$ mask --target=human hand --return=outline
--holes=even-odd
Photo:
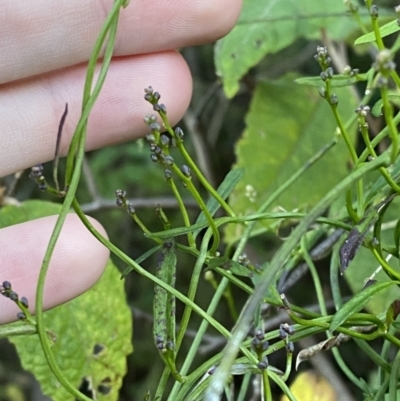
[[[80,114],[86,65],[93,45],[104,20],[112,5],[112,0],[77,0],[58,2],[43,0],[39,2],[4,0],[0,17],[0,107],[0,177],[53,159],[57,129],[65,104],[69,103],[69,113],[64,126],[61,148],[61,153],[65,155]],[[151,85],[161,93],[163,102],[168,105],[168,115],[172,124],[181,118],[189,104],[192,88],[190,72],[182,57],[173,49],[212,41],[224,35],[233,27],[240,10],[241,0],[160,0],[150,2],[146,0],[132,0],[121,13],[115,50],[115,56],[102,91],[89,119],[87,145],[88,150],[94,149],[140,137],[147,133],[142,118],[148,111],[148,106],[143,100],[143,88]],[[99,279],[110,254],[86,229],[75,215],[68,215],[55,249],[46,280],[44,299],[45,308],[51,308],[84,292]],[[56,220],[54,216],[0,229],[0,282],[7,280],[11,282],[15,291],[33,301],[35,297],[37,279],[44,254]],[[15,320],[18,310],[15,304],[0,296],[0,324]],[[97,229],[104,234],[104,230],[99,223],[93,221]]]

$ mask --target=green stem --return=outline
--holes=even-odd
[[[61,212],[58,218],[47,248],[43,261],[38,280],[35,306],[36,310],[37,328],[40,342],[42,346],[45,356],[50,368],[56,377],[69,393],[79,400],[84,401],[89,401],[91,400],[76,389],[74,385],[67,380],[58,366],[55,359],[49,343],[44,324],[43,307],[43,296],[45,280],[49,266],[51,257],[62,228],[76,192],[80,177],[84,154],[84,148],[86,137],[86,128],[88,116],[99,94],[100,90],[105,78],[110,61],[114,44],[120,9],[124,0],[116,0],[113,7],[108,16],[105,25],[102,29],[102,34],[105,30],[109,30],[109,37],[102,66],[98,80],[91,96],[90,97],[84,96],[83,111],[74,134],[73,141],[76,141],[76,145],[77,155],[69,153],[69,157],[76,157],[76,166],[70,166],[71,178],[69,188],[64,201]],[[68,173],[66,179],[68,183]]]
[[[385,119],[387,125],[389,129],[389,135],[391,139],[392,143],[391,154],[391,162],[394,163],[397,157],[399,149],[399,145],[397,128],[393,118],[393,109],[389,99],[388,93],[388,89],[385,84],[381,89],[381,93],[383,104],[383,112]]]
[[[220,235],[217,227],[214,220],[202,198],[193,183],[190,177],[188,177],[182,173],[175,163],[172,167],[175,173],[177,174],[187,187],[196,201],[199,205],[201,210],[202,210],[213,233],[213,243],[210,250],[210,255],[214,255],[218,249],[220,242]]]
[[[319,278],[318,273],[314,264],[308,252],[306,241],[306,237],[303,235],[301,242],[301,249],[304,259],[307,264],[311,274],[313,281],[313,285],[316,292],[318,302],[322,315],[324,316],[328,315],[326,306],[322,289],[321,282]]]
[[[255,311],[262,300],[267,290],[274,280],[295,247],[308,228],[344,190],[359,180],[366,174],[388,163],[388,159],[387,155],[383,155],[368,163],[360,167],[347,177],[327,194],[321,200],[311,211],[307,217],[303,219],[276,253],[271,261],[268,269],[263,272],[254,292],[245,306],[235,327],[232,332],[232,336],[224,350],[223,357],[218,368],[214,374],[205,396],[205,401],[214,401],[218,400],[228,376],[231,367],[237,354],[239,347],[247,333],[248,328]]]
[[[171,189],[176,199],[183,218],[184,224],[187,228],[191,225],[188,213],[182,198],[179,192],[173,179],[172,178],[167,181],[170,183]],[[194,237],[193,232],[191,232],[187,234],[188,243],[190,247],[195,249],[196,245]]]
[[[195,174],[198,178],[201,183],[208,192],[214,197],[229,216],[235,216],[235,214],[227,203],[209,183],[197,166],[185,148],[182,140],[177,137],[172,127],[171,126],[165,113],[161,111],[160,113],[159,113],[163,121],[165,127],[172,137],[175,138],[177,148],[184,157],[190,168]]]
[[[271,387],[270,386],[268,374],[268,369],[264,369],[262,372],[262,378],[264,394],[264,400],[267,401],[272,401]]]

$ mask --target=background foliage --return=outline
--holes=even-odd
[[[271,194],[283,185],[318,151],[333,138],[337,138],[336,122],[326,101],[321,98],[316,87],[295,84],[298,77],[319,76],[320,69],[314,58],[317,46],[326,45],[332,57],[335,73],[341,73],[347,64],[366,73],[373,61],[374,47],[370,43],[353,46],[354,40],[363,33],[341,1],[315,0],[303,1],[245,0],[242,14],[237,25],[229,35],[215,44],[181,50],[193,73],[195,88],[192,104],[182,123],[186,136],[186,145],[209,180],[216,188],[233,166],[245,168],[244,176],[231,195],[229,203],[237,214],[247,215],[255,212]],[[131,272],[122,283],[110,263],[106,274],[96,288],[74,302],[80,306],[67,304],[60,308],[86,311],[83,320],[98,313],[105,319],[115,319],[114,325],[98,321],[87,325],[88,332],[66,322],[58,309],[45,314],[51,326],[67,344],[61,344],[63,352],[79,354],[82,360],[74,359],[81,369],[72,379],[78,387],[87,365],[93,364],[93,346],[99,342],[115,350],[105,357],[120,357],[130,353],[131,317],[135,320],[133,337],[134,353],[129,356],[126,376],[119,397],[104,399],[143,400],[148,389],[154,394],[164,367],[152,340],[152,320],[153,284],[142,276]],[[132,258],[137,258],[153,246],[128,215],[114,206],[113,194],[118,187],[126,190],[142,219],[154,233],[163,228],[154,209],[161,203],[174,227],[182,227],[182,221],[161,170],[150,160],[147,145],[141,140],[89,153],[85,159],[84,176],[77,194],[84,211],[98,219],[105,227],[112,241]],[[340,142],[269,206],[268,211],[308,211],[332,188],[351,172],[350,159],[343,140],[339,138]],[[0,339],[0,393],[6,401],[43,400],[35,380],[21,368],[34,369],[37,380],[43,374],[42,389],[46,391],[46,380],[52,376],[44,370],[38,373],[44,364],[35,344],[18,338],[12,341],[22,355],[35,355],[27,361],[22,356],[20,365],[12,344]],[[289,383],[294,380],[293,393],[303,388],[306,394],[296,394],[299,400],[309,400],[310,385],[319,391],[318,400],[356,400],[367,398],[336,366],[330,353],[317,355],[299,368],[308,372],[297,376],[293,370]],[[265,266],[297,220],[293,219],[263,220],[258,227],[264,234],[250,240],[245,250],[254,265]],[[369,251],[362,249],[338,283],[344,300],[359,292],[378,264]],[[289,288],[284,292],[293,303],[318,312],[315,284],[306,267],[289,287],[286,280],[295,267],[290,265],[277,284]],[[358,151],[362,151],[354,112],[365,92],[366,82],[360,82],[351,87],[334,88],[339,98],[339,111]],[[341,344],[341,355],[356,377],[371,385],[378,380],[377,366],[355,342]],[[213,317],[230,329],[248,296],[232,285],[233,305],[223,301],[219,305]],[[226,342],[222,336],[211,329],[204,337],[195,361],[197,366],[221,350]],[[321,281],[322,294],[329,308],[333,308],[329,267],[332,262],[324,253],[322,260],[315,262]],[[26,173],[16,184],[13,196],[20,201],[34,198],[49,199],[47,195],[42,196]],[[176,288],[184,292],[189,284],[195,259],[182,253],[179,258]],[[368,305],[368,310],[380,315],[399,295],[398,287],[391,286],[386,292],[379,293]],[[194,301],[205,310],[216,287],[203,275]],[[198,329],[200,318],[193,316],[177,360],[180,365]],[[384,217],[388,227],[381,238],[388,243],[393,237],[394,227],[389,225],[398,217],[399,202],[395,200]],[[230,225],[223,231],[227,249],[234,246],[243,234],[243,225]],[[1,227],[34,217],[24,214],[24,207],[16,209],[19,213],[10,219],[11,209],[4,207],[0,217]],[[380,26],[394,18],[393,1],[379,1]],[[270,308],[266,325],[271,331],[288,319],[287,315]],[[284,350],[269,355],[270,364],[285,371]],[[344,213],[345,197],[340,197],[330,210],[329,217],[337,217]],[[299,347],[304,349],[327,337],[317,336],[299,340]],[[370,120],[372,135],[378,133],[385,125],[383,117]],[[122,381],[125,368],[122,363],[117,372],[113,370],[106,377]],[[360,0],[360,17],[370,31],[369,15]],[[142,264],[154,274],[157,261],[154,255]],[[185,194],[193,221],[198,213],[197,205]],[[78,333],[85,338],[85,349],[78,351],[74,339]],[[396,39],[396,33],[384,39],[389,47]],[[100,378],[92,374],[96,385],[106,378],[102,369]],[[122,271],[127,266],[116,258],[113,263]],[[183,311],[183,304],[177,303],[178,323]],[[62,354],[61,359],[68,374],[69,360]],[[281,399],[281,390],[273,387],[274,398]],[[323,232],[309,242],[321,241],[327,233]],[[387,359],[392,360],[396,351],[388,348]],[[127,296],[127,309],[121,289],[123,283]],[[3,181],[9,187],[13,181],[12,176]],[[389,280],[382,271],[376,279]],[[375,340],[370,346],[377,349],[381,344]],[[119,330],[117,335],[99,329]],[[53,399],[68,400],[64,393]],[[378,98],[376,94],[370,102],[372,106]],[[117,298],[104,297],[111,292]],[[367,178],[373,183],[377,176]],[[49,177],[52,168],[46,167]]]

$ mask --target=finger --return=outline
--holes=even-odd
[[[2,83],[69,66],[88,60],[91,50],[107,14],[112,7],[114,0],[73,0],[61,2],[50,0],[28,1],[3,0],[0,16],[0,83]],[[222,36],[232,28],[240,12],[241,0],[159,0],[155,1],[141,0],[133,0],[121,13],[115,55],[125,55],[147,53],[212,41]]]
[[[0,165],[0,177],[8,174],[53,159],[59,122],[65,107],[65,103],[69,103],[69,112],[63,129],[61,152],[66,154],[71,138],[80,116],[86,65],[80,65],[49,74],[45,74],[31,79],[7,84],[0,89],[0,124],[1,130]],[[173,124],[179,120],[187,109],[191,97],[192,85],[190,73],[184,60],[178,53],[172,51],[162,53],[118,58],[112,62],[104,87],[89,119],[87,146],[89,150],[143,136],[149,131],[143,120],[146,114],[153,113],[152,106],[144,100],[144,88],[152,85],[162,96],[160,101],[166,105],[169,118]]]
[[[48,309],[72,299],[90,288],[99,278],[107,262],[109,255],[108,249],[98,242],[86,228],[76,215],[70,214],[67,218],[54,251],[46,280],[44,294],[44,308]],[[0,284],[5,280],[11,282],[13,290],[21,297],[25,296],[28,300],[32,312],[34,308],[36,289],[39,272],[50,237],[56,221],[56,216],[51,216],[8,227],[0,230]],[[10,300],[4,297],[0,297],[0,324],[16,320],[16,315],[19,311],[18,307]],[[104,235],[104,230],[97,221],[92,221],[96,228]]]

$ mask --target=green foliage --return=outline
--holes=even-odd
[[[126,356],[132,352],[132,314],[126,303],[123,283],[120,279],[120,274],[110,260],[104,274],[93,288],[79,297],[44,314],[45,327],[57,362],[70,382],[78,388],[84,379],[88,380],[97,394],[97,400],[117,400],[119,389],[126,371]],[[9,339],[14,343],[20,356],[23,367],[33,373],[40,384],[44,393],[56,401],[66,401],[75,399],[56,379],[50,369],[37,336],[14,336]],[[0,228],[55,214],[60,212],[60,205],[42,201],[27,201],[18,206],[6,206],[0,210]],[[108,393],[103,396],[102,391]]]
[[[88,380],[94,390],[98,400],[119,400],[118,393],[127,369],[126,362],[126,356],[132,352],[132,314],[126,303],[123,284],[118,271],[110,260],[101,279],[92,289],[75,299],[44,314],[46,328],[50,334],[50,340],[56,360],[68,380],[78,388],[84,380]],[[72,401],[76,398],[67,392],[65,388],[61,386],[50,370],[39,341],[37,337],[11,337],[10,340],[14,343],[21,358],[21,362],[24,368],[32,372],[40,383],[43,392],[55,401]]]
[[[386,24],[379,28],[379,30],[381,37],[385,37],[400,30],[400,28],[397,19]],[[376,39],[375,32],[370,32],[367,34],[363,35],[357,39],[354,43],[356,45],[364,43],[374,42]]]
[[[270,82],[261,82],[256,89],[246,120],[246,129],[236,147],[237,159],[237,167],[245,167],[245,175],[234,191],[229,202],[238,213],[251,214],[258,210],[260,206],[319,150],[337,135],[335,122],[326,104],[315,89],[295,85],[293,76],[288,76],[278,81]],[[312,206],[331,188],[348,174],[346,163],[347,157],[344,143],[340,141],[324,158],[311,168],[286,192],[279,197],[271,206],[271,210],[278,206],[288,210],[300,209]],[[353,116],[356,105],[348,90],[336,91],[340,98],[340,107],[344,120],[350,120]],[[242,235],[245,227],[234,227],[227,231],[226,241],[230,243]],[[264,225],[268,226],[272,223],[265,220]]]
[[[390,350],[400,347],[398,336],[400,231],[399,210],[399,170],[398,105],[400,82],[394,62],[399,40],[387,51],[383,38],[398,29],[381,14],[385,10],[393,21],[393,12],[382,7],[379,13],[371,0],[367,0],[365,9],[349,3],[314,0],[305,2],[245,0],[242,16],[234,30],[215,45],[215,65],[229,99],[243,86],[238,103],[250,100],[249,111],[241,104],[246,126],[235,146],[236,162],[216,191],[187,149],[182,129],[172,127],[158,93],[151,87],[145,88],[145,99],[158,114],[144,117],[150,132],[139,146],[130,144],[92,154],[89,161],[98,180],[98,192],[104,197],[116,189],[117,205],[126,210],[123,220],[131,219],[144,234],[145,242],[135,245],[141,256],[134,259],[100,234],[82,212],[77,191],[83,160],[87,116],[97,97],[111,58],[121,1],[117,1],[98,39],[88,69],[82,117],[72,140],[65,175],[68,191],[48,190],[64,198],[62,208],[38,202],[27,202],[18,207],[4,207],[0,215],[0,227],[56,212],[59,217],[42,266],[36,303],[37,323],[33,324],[29,336],[13,337],[24,366],[35,374],[45,391],[56,400],[89,400],[76,389],[86,377],[97,390],[101,384],[112,388],[108,395],[97,394],[98,399],[115,399],[125,371],[125,356],[131,352],[131,316],[116,269],[110,264],[100,282],[85,295],[50,312],[42,313],[43,287],[49,260],[67,213],[73,208],[90,232],[124,264],[123,277],[130,281],[129,271],[134,273],[129,295],[141,288],[144,311],[139,312],[154,324],[139,325],[143,341],[135,345],[143,360],[131,364],[141,367],[148,360],[149,380],[134,394],[136,398],[175,401],[218,399],[224,390],[228,400],[234,392],[241,401],[250,395],[252,375],[257,375],[262,386],[263,401],[273,400],[274,383],[291,400],[297,399],[286,383],[292,370],[292,352],[300,341],[319,333],[328,339],[301,351],[305,361],[324,349],[332,352],[342,372],[365,399],[395,398],[399,381],[400,355],[392,358]],[[158,222],[155,230],[129,202],[130,196],[160,195],[168,192],[175,197],[179,223],[161,205],[157,210]],[[352,338],[351,349],[370,359],[377,369],[359,368],[337,347]],[[354,36],[371,31],[356,42],[373,43],[376,58],[365,64],[364,45],[358,53],[345,51],[346,43],[354,43]],[[229,124],[222,123],[221,103],[216,102],[215,117],[201,119],[207,129],[221,125],[230,132],[238,106],[228,113]],[[284,309],[293,323],[270,327],[264,310]],[[216,138],[205,138],[217,155],[233,142],[231,132]],[[286,54],[299,45],[312,46],[314,53],[302,64]],[[94,66],[103,46],[107,46],[99,81],[92,83]],[[277,63],[275,74],[268,74],[262,61],[266,56]],[[195,111],[214,107],[209,92]],[[212,352],[205,356],[199,351],[210,336]],[[242,375],[241,388],[236,391],[236,381],[229,382],[230,375]],[[143,175],[132,174],[134,162],[144,166]],[[26,334],[27,323],[11,325]],[[186,202],[189,197],[198,207],[194,213]],[[378,380],[360,381],[375,371]],[[311,278],[303,283],[298,280],[309,270]],[[228,343],[222,352],[212,344]],[[344,66],[349,52],[353,66]],[[35,180],[45,184],[44,175]],[[350,288],[343,286],[343,274]],[[286,367],[274,367],[286,360]],[[165,366],[160,377],[157,367]],[[367,343],[375,339],[374,348]]]
[[[239,80],[249,69],[259,63],[266,55],[277,52],[301,38],[314,38],[319,36],[319,30],[326,27],[333,39],[342,39],[355,29],[354,22],[350,19],[345,17],[345,6],[340,2],[333,2],[329,0],[309,0],[302,2],[291,0],[282,1],[278,0],[272,0],[266,4],[257,0],[245,0],[242,13],[238,23],[231,33],[217,43],[215,50],[215,59],[217,73],[223,81],[225,93],[229,99],[236,94],[239,88]]]

